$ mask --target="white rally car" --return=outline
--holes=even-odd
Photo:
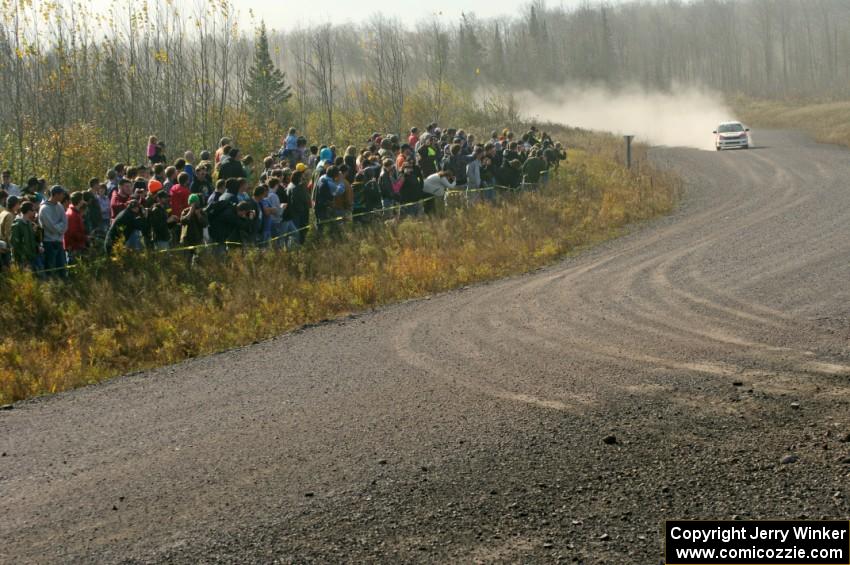
[[[721,123],[714,132],[715,138],[715,145],[717,152],[723,149],[736,148],[748,149],[750,146],[750,129],[746,127],[740,122],[733,121]]]

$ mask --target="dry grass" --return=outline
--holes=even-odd
[[[0,403],[73,388],[130,371],[159,366],[267,338],[303,324],[532,269],[585,246],[615,235],[622,226],[667,212],[674,204],[678,181],[645,165],[630,174],[612,159],[615,141],[603,142],[597,137],[594,151],[572,151],[569,163],[550,186],[540,193],[505,197],[497,206],[481,205],[468,210],[449,210],[445,218],[398,222],[358,230],[350,225],[339,240],[312,244],[297,252],[236,254],[225,261],[209,257],[192,270],[181,257],[155,258],[125,254],[112,264],[79,270],[68,284],[41,284],[25,273],[14,273],[0,282],[1,290],[8,298],[0,312]]]
[[[797,129],[805,131],[821,142],[850,146],[850,101],[821,102],[796,100],[786,101],[755,100],[739,98],[732,102],[734,108],[746,123],[763,127]]]

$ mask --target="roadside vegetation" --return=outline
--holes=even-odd
[[[433,20],[411,31],[392,19],[374,18],[369,23],[322,25],[285,33],[269,30],[251,14],[240,14],[229,0],[199,5],[184,13],[167,0],[156,0],[137,10],[116,1],[97,15],[81,5],[70,11],[59,2],[43,6],[22,0],[4,0],[0,28],[0,62],[9,96],[0,109],[0,161],[18,184],[33,176],[77,192],[119,162],[129,165],[145,162],[148,137],[157,134],[170,163],[187,149],[214,151],[223,135],[258,164],[281,144],[281,133],[293,126],[312,143],[360,146],[376,132],[401,133],[413,124],[458,124],[485,141],[493,128],[524,131],[515,90],[545,93],[568,78],[597,81],[626,72],[652,77],[663,85],[681,77],[655,72],[657,53],[631,44],[629,64],[612,48],[623,22],[632,22],[633,9],[583,8],[573,13],[532,3],[512,20],[464,18],[456,22]],[[319,242],[310,237],[303,248],[291,252],[230,254],[226,259],[202,256],[194,268],[180,254],[156,255],[119,252],[114,260],[83,262],[67,283],[43,282],[16,270],[0,279],[5,306],[0,311],[0,404],[69,389],[128,372],[162,365],[260,340],[308,323],[535,268],[619,232],[626,225],[668,212],[674,204],[678,181],[649,167],[644,150],[636,147],[636,167],[627,172],[622,163],[622,140],[611,136],[547,128],[569,150],[569,159],[542,192],[503,196],[496,204],[449,208],[444,217],[379,223],[366,228],[347,224],[339,238]],[[657,31],[646,29],[646,44],[656,45]]]
[[[769,128],[795,129],[807,132],[819,142],[837,144],[850,147],[850,100],[830,101],[821,102],[810,100],[758,100],[743,98],[738,98],[732,101],[732,105],[742,120],[749,124]]]
[[[539,192],[507,195],[494,205],[449,208],[443,218],[381,223],[363,229],[348,225],[339,239],[310,242],[298,251],[233,253],[225,260],[206,256],[192,269],[183,257],[124,253],[108,264],[98,263],[76,270],[69,283],[40,282],[27,272],[15,272],[0,280],[0,290],[6,298],[0,316],[4,331],[0,343],[0,404],[69,389],[127,372],[159,366],[267,338],[299,326],[381,305],[534,269],[595,242],[615,236],[628,223],[648,219],[671,210],[679,187],[675,178],[650,168],[642,149],[638,149],[638,165],[630,172],[617,162],[620,140],[602,135],[575,132],[562,138],[575,148],[550,184]]]

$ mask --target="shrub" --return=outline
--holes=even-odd
[[[226,260],[204,255],[194,269],[178,252],[170,256],[123,253],[111,261],[86,263],[67,283],[38,283],[28,273],[16,272],[0,279],[0,292],[10,298],[0,311],[3,334],[0,338],[0,403],[88,384],[124,372],[158,366],[266,338],[304,324],[403,299],[439,292],[457,286],[530,270],[591,243],[615,235],[626,222],[647,219],[671,209],[676,195],[676,180],[643,166],[629,173],[609,157],[608,150],[574,151],[555,179],[540,192],[505,196],[493,205],[479,205],[466,210],[449,210],[445,217],[367,226],[348,225],[336,241],[311,241],[298,251],[232,253]],[[615,143],[595,138],[600,148]]]

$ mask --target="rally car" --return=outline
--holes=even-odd
[[[750,146],[750,130],[739,122],[733,121],[721,123],[714,132],[715,138],[715,145],[717,152],[723,149],[736,148],[748,149]]]

